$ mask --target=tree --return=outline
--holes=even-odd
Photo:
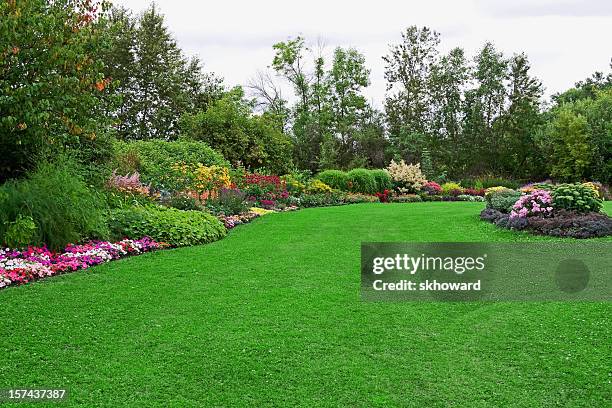
[[[123,9],[114,9],[110,17],[108,30],[112,36],[112,47],[103,57],[112,78],[117,80],[119,93],[123,99],[120,108],[109,113],[115,117],[117,136],[123,139],[155,139],[172,140],[178,137],[178,119],[182,113],[204,110],[223,94],[223,87],[220,79],[212,74],[206,74],[202,72],[201,62],[196,58],[189,59],[185,57],[163,21],[164,17],[153,4],[143,14],[136,18]]]
[[[543,92],[542,83],[536,78],[530,75],[530,64],[525,54],[516,54],[509,62],[509,70],[507,76],[507,89],[508,107],[500,118],[499,134],[502,142],[499,146],[499,174],[508,175],[517,178],[532,179],[541,177],[543,170],[543,160],[535,139],[538,129],[542,124],[542,117],[540,113],[540,103]]]
[[[257,116],[252,114],[253,102],[245,100],[243,90],[238,87],[225,94],[222,98],[216,101],[206,110],[193,114],[187,113],[182,116],[180,123],[182,138],[204,142],[219,152],[235,166],[244,166],[252,170],[263,167],[278,174],[283,174],[291,168],[291,141],[286,135],[279,131],[274,120],[265,114]]]
[[[103,75],[104,65],[99,56],[107,44],[106,32],[101,28],[108,5],[87,0],[58,0],[51,2],[43,0],[13,1],[0,2],[0,181],[19,176],[33,167],[35,163],[46,156],[54,155],[67,148],[79,153],[83,161],[96,162],[102,155],[99,150],[104,144],[109,123],[104,116],[99,114],[108,103],[110,80]]]
[[[389,53],[382,58],[386,62],[385,77],[387,81],[387,94],[385,105],[390,137],[398,147],[402,156],[410,161],[415,157],[419,157],[425,135],[430,131],[429,127],[431,112],[431,97],[428,85],[430,74],[438,56],[439,34],[427,27],[419,28],[411,25],[402,35],[402,43],[391,45]]]

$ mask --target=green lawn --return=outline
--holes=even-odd
[[[360,301],[360,241],[514,241],[550,239],[502,230],[478,220],[481,203],[417,203],[413,204],[370,204],[312,209],[266,216],[233,231],[224,240],[203,246],[156,252],[28,285],[0,291],[0,353],[0,388],[19,386],[69,387],[71,394],[67,406],[150,407],[223,406],[450,406],[593,407],[609,405],[612,395],[611,303],[365,303]]]

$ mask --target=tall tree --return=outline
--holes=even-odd
[[[9,178],[18,177],[33,167],[41,157],[57,154],[58,150],[69,149],[78,153],[84,161],[91,163],[105,156],[100,149],[105,140],[109,124],[106,117],[99,114],[107,104],[110,81],[104,75],[104,65],[100,55],[108,45],[103,23],[108,4],[85,0],[62,0],[50,1],[42,0],[16,1],[0,1],[0,182]]]
[[[427,27],[419,28],[411,25],[402,35],[401,43],[392,45],[388,54],[382,58],[386,64],[385,71],[385,78],[387,82],[387,94],[385,105],[390,136],[400,150],[400,154],[408,160],[412,160],[419,156],[425,136],[429,132],[428,125],[431,114],[431,97],[428,87],[428,83],[432,68],[438,56],[439,34]]]
[[[223,88],[220,79],[213,75],[203,73],[200,61],[196,58],[189,59],[185,57],[164,22],[164,17],[153,4],[146,11],[136,18],[124,9],[114,9],[111,16],[108,29],[112,34],[112,47],[103,57],[109,73],[118,84],[118,91],[122,98],[122,103],[119,109],[110,113],[115,117],[117,134],[121,139],[158,139],[173,140],[179,135],[178,119],[182,113],[205,109],[222,96]]]

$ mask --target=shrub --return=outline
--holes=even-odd
[[[520,197],[512,207],[512,210],[510,216],[511,219],[518,218],[524,218],[534,216],[546,217],[552,215],[553,208],[552,205],[552,198],[550,192],[545,190],[536,190],[531,193]]]
[[[419,195],[413,194],[406,194],[404,195],[399,195],[390,197],[389,200],[390,202],[399,203],[419,202],[423,201],[421,197]]]
[[[390,194],[391,193],[389,190],[385,190],[381,193],[382,192],[377,192],[375,195],[379,200],[381,203],[385,203],[389,202]]]
[[[486,190],[483,188],[478,189],[472,188],[466,188],[465,190],[464,188],[463,194],[473,196],[477,196],[484,197]]]
[[[21,230],[25,225],[16,225],[17,220],[29,217],[33,220],[36,230],[28,244],[39,245],[45,244],[53,250],[60,249],[69,243],[74,243],[93,238],[102,239],[109,234],[104,222],[104,213],[106,206],[103,196],[87,186],[79,172],[80,167],[71,159],[61,156],[56,162],[42,162],[26,179],[10,181],[0,187],[0,241],[5,242],[7,231],[10,239],[14,239],[17,229]]]
[[[115,143],[115,166],[121,174],[139,172],[141,177],[146,183],[151,183],[152,188],[176,191],[182,189],[182,185],[176,185],[180,180],[176,180],[177,175],[168,171],[172,166],[179,162],[188,165],[195,165],[199,163],[205,166],[214,166],[229,167],[229,162],[224,159],[222,155],[211,148],[203,142],[191,141],[176,141],[170,142],[157,140],[149,141],[121,142]]]
[[[246,193],[236,188],[232,189],[222,188],[219,192],[217,197],[206,202],[206,207],[210,209],[215,214],[236,215],[247,212],[249,206],[246,201]]]
[[[442,190],[441,186],[437,183],[433,181],[428,181],[422,188],[423,191],[430,195],[436,195],[441,194]]]
[[[521,193],[510,189],[503,188],[501,189],[492,190],[488,189],[485,195],[485,199],[487,203],[487,208],[491,208],[495,209],[504,213],[510,213],[514,204],[521,197]]]
[[[328,194],[306,194],[300,197],[299,206],[303,208],[341,205],[343,204],[343,195],[341,194],[332,192]]]
[[[313,194],[317,194],[328,193],[332,192],[332,188],[328,185],[322,181],[318,179],[313,179],[307,186],[305,190],[307,192],[305,193]]]
[[[562,237],[585,238],[600,237],[612,235],[612,219],[605,214],[592,212],[585,214],[560,210],[555,212],[554,217],[548,218],[533,218],[529,219],[529,227],[535,232],[541,234]]]
[[[349,191],[354,192],[368,194],[372,194],[376,193],[377,188],[375,179],[373,175],[369,170],[361,168],[357,168],[359,169],[354,169],[348,172],[348,179]]]
[[[483,202],[485,201],[484,198],[478,195],[472,195],[462,194],[457,196],[456,196],[459,201],[476,202]]]
[[[379,198],[376,196],[357,193],[348,193],[343,197],[343,201],[348,204],[363,203],[367,203],[378,202]]]
[[[306,187],[306,184],[299,180],[296,176],[292,174],[287,174],[289,175],[282,176],[281,179],[285,184],[288,192],[292,193],[294,195],[299,195],[303,193]]]
[[[316,178],[320,180],[329,186],[333,189],[337,189],[339,190],[346,191],[349,189],[348,186],[349,178],[347,173],[339,170],[325,170],[317,175]]]
[[[463,186],[476,189],[487,189],[491,187],[500,186],[505,187],[509,189],[519,189],[520,183],[514,180],[506,179],[498,177],[486,176],[481,177],[462,179],[460,183]]]
[[[7,223],[3,241],[9,248],[22,248],[34,241],[37,228],[32,217],[19,214],[15,221]]]
[[[147,196],[151,193],[149,187],[141,183],[140,176],[138,172],[134,172],[133,174],[126,174],[125,176],[117,175],[115,170],[108,181],[107,180],[106,187],[109,189],[126,194],[140,195]]]
[[[453,182],[446,182],[448,183],[444,183],[441,187],[443,195],[447,195],[456,196],[463,194],[463,189],[460,184]]]
[[[286,198],[288,194],[286,190],[285,183],[281,180],[279,176],[273,175],[251,174],[245,174],[242,184],[242,190],[246,193],[247,197],[250,201],[271,200],[275,200],[279,198]]]
[[[202,205],[194,198],[187,195],[182,194],[178,194],[171,197],[165,204],[176,209],[181,210],[187,211],[189,210],[200,211],[204,209]]]
[[[392,179],[390,175],[386,170],[382,169],[376,169],[371,171],[372,176],[373,175],[376,182],[376,186],[377,192],[381,193],[387,190],[391,190],[393,187],[393,183]]]
[[[553,206],[558,209],[562,209],[584,213],[589,212],[599,212],[602,206],[602,201],[596,190],[586,185],[577,183],[578,184],[561,184],[554,187],[552,192]]]
[[[398,163],[392,160],[387,169],[397,189],[402,193],[418,192],[427,181],[420,168],[420,164],[412,165],[413,164],[407,165],[403,160]]]
[[[224,238],[226,231],[224,225],[215,217],[210,214],[199,211],[182,211],[177,209],[155,206],[143,206],[111,210],[108,221],[112,233],[118,238],[131,238],[147,236],[158,242],[163,242],[176,247],[208,243]]]

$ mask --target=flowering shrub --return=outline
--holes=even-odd
[[[287,198],[288,194],[285,183],[279,176],[273,175],[245,174],[242,187],[250,201],[257,202],[263,200],[273,201],[274,200]]]
[[[532,216],[541,216],[545,217],[551,215],[553,211],[552,203],[554,202],[550,192],[546,190],[536,190],[531,193],[520,197],[513,206],[510,215],[510,219],[519,218],[524,218]]]
[[[131,174],[126,174],[125,176],[119,175],[114,171],[106,184],[107,188],[123,193],[128,194],[132,194],[146,196],[150,195],[150,190],[149,186],[142,184],[140,180],[140,175],[137,171]]]
[[[444,183],[441,187],[443,195],[457,196],[463,194],[463,189],[460,184],[452,182],[446,182],[448,183]]]
[[[163,245],[146,237],[138,240],[131,240],[127,239],[114,243],[103,241],[95,241],[80,245],[69,244],[61,253],[52,252],[45,247],[30,247],[22,251],[11,249],[0,249],[0,288],[12,285],[22,284],[46,277],[88,268],[88,267],[124,257],[130,255],[135,255],[163,247]]]
[[[474,195],[463,194],[456,196],[456,197],[458,201],[477,202],[484,202],[485,200],[482,196],[478,195]]]
[[[216,194],[219,189],[224,188],[229,188],[231,185],[230,170],[226,167],[216,165],[206,166],[200,163],[192,164],[188,164],[181,162],[172,165],[171,170],[176,174],[176,178],[182,181],[176,184],[179,185],[184,189],[194,191],[198,194],[198,198],[208,197]]]
[[[403,193],[416,192],[420,190],[427,182],[427,181],[421,170],[419,162],[415,165],[407,164],[402,160],[397,164],[393,159],[387,169],[387,170],[399,191]]]
[[[307,186],[305,190],[306,193],[313,194],[328,193],[332,192],[332,188],[328,185],[318,179],[313,179]]]
[[[389,202],[389,194],[392,192],[386,189],[382,192],[383,193],[378,192],[375,194],[378,198],[380,202],[385,203]]]
[[[441,194],[442,190],[441,186],[437,183],[433,181],[428,181],[422,188],[423,191],[430,195],[436,195]]]
[[[463,190],[463,194],[466,195],[473,196],[477,196],[484,197],[486,190],[482,188],[478,189],[472,188],[467,188]]]
[[[554,187],[552,193],[553,201],[553,205],[555,208],[584,213],[591,212],[599,212],[602,206],[602,201],[596,188],[587,185],[586,184],[561,184]]]

